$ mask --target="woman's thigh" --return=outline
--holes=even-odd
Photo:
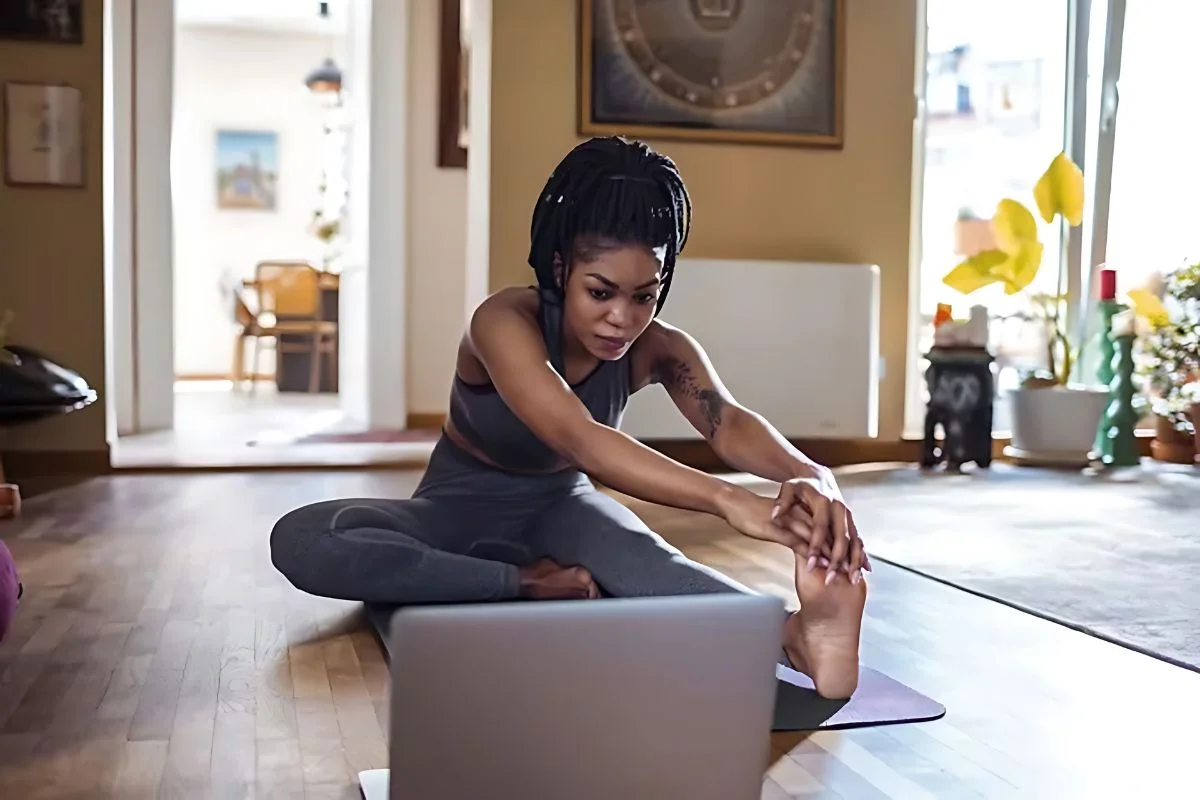
[[[738,592],[751,593],[750,589],[710,567],[690,559],[646,525],[633,511],[610,496],[594,489],[569,494],[539,515],[533,528],[531,546],[561,564],[582,566],[590,571],[602,591],[613,596],[648,596]]]

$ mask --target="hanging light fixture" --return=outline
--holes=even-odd
[[[331,57],[328,57],[316,68],[309,73],[305,79],[305,84],[313,93],[331,93],[336,94],[340,92],[342,87],[342,72]],[[319,13],[321,18],[327,20],[329,15],[329,2],[319,2]]]

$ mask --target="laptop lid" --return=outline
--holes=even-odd
[[[784,608],[777,597],[732,594],[424,607],[399,611],[392,619],[393,652],[390,715],[390,795],[393,800],[427,800],[463,797],[595,800],[685,797],[691,800],[759,798],[767,762]]]

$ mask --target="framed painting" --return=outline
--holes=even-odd
[[[216,167],[217,207],[223,209],[272,210],[276,209],[279,173],[278,135],[271,131],[219,130],[216,134]]]
[[[632,137],[841,149],[843,142],[845,63],[845,0],[579,0],[578,31],[578,130],[582,135],[627,135]]]
[[[83,40],[83,29],[81,0],[0,0],[0,39],[57,44],[81,44]]]
[[[470,0],[440,0],[440,32],[438,167],[463,168],[467,166],[469,137],[468,118],[470,45],[469,28]]]

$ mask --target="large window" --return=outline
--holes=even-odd
[[[1137,0],[1125,9],[1120,78],[1119,123],[1115,126],[1109,211],[1106,262],[1117,269],[1121,290],[1141,285],[1155,273],[1173,270],[1186,260],[1200,260],[1200,235],[1195,227],[1200,217],[1200,95],[1195,88],[1200,80],[1200,64],[1194,56],[1195,36],[1200,27],[1200,4],[1172,0]]]
[[[1200,8],[1181,13],[1170,0],[1146,0],[1147,7],[1129,15],[1121,89],[1121,122],[1114,166],[1112,155],[1114,109],[1104,103],[1121,56],[1123,0],[927,0],[923,78],[917,88],[924,101],[917,144],[919,215],[914,252],[919,255],[909,337],[910,362],[905,433],[919,435],[925,402],[923,353],[932,345],[932,321],[938,302],[952,303],[956,316],[966,316],[971,305],[986,305],[992,318],[991,347],[997,359],[998,389],[994,428],[999,433],[1009,426],[1004,390],[1015,386],[1023,369],[1039,366],[1044,352],[1037,324],[1020,318],[1029,308],[1027,292],[1009,296],[997,285],[965,297],[941,283],[943,276],[967,254],[989,246],[991,217],[999,200],[1009,196],[1034,209],[1033,185],[1055,154],[1065,150],[1084,167],[1089,189],[1088,214],[1070,249],[1058,224],[1039,224],[1046,254],[1032,292],[1067,292],[1072,309],[1080,308],[1088,288],[1089,266],[1105,258],[1120,269],[1122,289],[1143,281],[1151,269],[1175,267],[1191,246],[1184,221],[1200,213],[1200,194],[1189,192],[1189,184],[1200,177],[1200,153],[1186,144],[1194,120],[1200,121],[1200,101],[1185,92],[1200,68],[1187,63],[1185,38],[1200,20]],[[1167,3],[1172,7],[1170,31],[1161,30]],[[1116,29],[1108,36],[1109,18],[1116,20]],[[1113,225],[1108,234],[1109,198]]]

